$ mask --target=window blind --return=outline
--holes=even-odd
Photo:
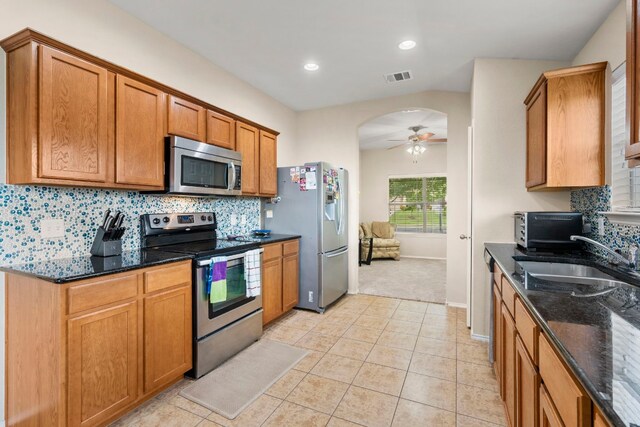
[[[389,178],[389,221],[396,226],[397,231],[424,233],[446,233],[446,177],[410,177],[406,178]]]
[[[626,89],[625,64],[621,64],[613,73],[611,96],[611,134],[612,154],[611,158],[612,164],[612,198],[611,202],[613,210],[640,210],[640,168],[629,168],[625,156],[625,150],[627,139],[625,126],[626,112]]]

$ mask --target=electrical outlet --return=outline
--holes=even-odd
[[[233,226],[237,225],[237,221],[238,222],[236,214],[231,214],[230,217],[230,224]]]
[[[273,210],[269,210],[271,209],[267,210],[266,211],[266,218],[273,218]]]
[[[599,217],[598,220],[598,232],[599,236],[603,237],[605,233],[604,226],[604,219],[603,217]]]
[[[241,215],[241,217],[240,224],[244,226],[245,224],[246,226],[247,219],[246,215],[242,214],[244,215]]]
[[[314,291],[309,291],[309,295],[308,298],[309,302],[313,302],[313,297],[314,299],[313,292]]]
[[[64,220],[60,219],[47,219],[45,220],[41,220],[40,225],[40,234],[43,239],[52,239],[63,238],[65,233],[65,227]]]

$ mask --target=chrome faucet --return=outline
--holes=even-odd
[[[629,254],[629,259],[619,253],[604,245],[592,239],[583,236],[575,235],[570,236],[570,240],[575,241],[580,240],[591,244],[601,249],[607,253],[613,258],[617,260],[626,266],[630,269],[634,270],[636,269],[638,250],[638,246],[634,244],[630,245]]]

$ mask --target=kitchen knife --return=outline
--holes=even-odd
[[[102,224],[102,228],[106,230],[107,221],[109,217],[111,214],[111,210],[109,209],[108,208],[105,212]]]
[[[122,224],[124,219],[124,215],[121,211],[117,211],[117,212],[115,216],[113,228],[117,228],[121,227]]]
[[[115,217],[110,214],[106,220],[105,223],[104,227],[103,227],[105,231],[109,231],[113,225],[115,218]]]

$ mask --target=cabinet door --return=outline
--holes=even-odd
[[[504,391],[504,399],[508,420],[508,425],[514,426],[516,406],[515,393],[515,344],[516,332],[515,323],[505,305],[502,303],[502,317],[501,326],[503,339],[502,358],[503,356],[502,365],[503,370],[502,375],[502,380]]]
[[[296,254],[287,256],[283,259],[283,264],[282,268],[283,272],[282,283],[283,305],[283,311],[287,311],[298,305],[299,295],[299,257],[297,253]]]
[[[538,427],[538,419],[539,409],[538,400],[540,380],[536,367],[529,356],[522,340],[517,335],[516,339],[515,360],[516,409],[515,407],[516,420],[515,427]]]
[[[160,188],[164,186],[164,93],[156,89],[118,74],[117,79],[116,110],[116,183],[149,186]]]
[[[241,172],[242,194],[257,194],[258,190],[259,166],[259,133],[258,129],[240,122],[236,122],[236,150],[242,154],[242,168]]]
[[[494,316],[493,320],[494,326],[494,340],[493,344],[494,358],[494,370],[498,384],[499,394],[502,400],[504,400],[504,390],[502,378],[502,347],[504,339],[502,333],[502,323],[501,321],[502,317],[501,308],[501,297],[497,285],[494,283],[493,290]]]
[[[282,303],[283,299],[282,292],[282,258],[277,258],[263,264],[262,290],[263,304],[263,324],[267,324],[278,317],[283,313],[283,308]]]
[[[44,46],[39,46],[40,66],[39,119],[39,143],[38,154],[39,176],[43,178],[99,182],[107,182],[108,128],[114,124],[108,122],[108,75],[107,70],[74,57]]]
[[[260,131],[259,158],[259,193],[262,195],[275,196],[277,192],[277,141],[275,136],[264,131]]]
[[[559,414],[554,405],[545,387],[542,384],[539,389],[540,424],[540,427],[564,427]]]
[[[638,55],[640,32],[638,14],[638,6],[639,0],[627,0],[627,20],[626,55],[626,127],[629,133],[630,140],[626,150],[625,157],[628,159],[640,159],[640,107],[638,103],[640,99],[638,95],[638,85],[640,74],[640,55]]]
[[[204,142],[206,137],[206,110],[201,106],[170,95],[168,98],[168,133],[174,135],[180,136],[191,139]]]
[[[207,137],[206,142],[223,148],[234,150],[235,148],[235,121],[231,118],[210,110],[207,110]]]
[[[144,298],[144,350],[145,358],[144,391],[147,393],[175,379],[192,368],[192,326],[191,287],[183,287],[183,288],[151,295]]]
[[[68,321],[68,371],[69,385],[68,389],[69,425],[79,426],[100,424],[137,399],[138,357],[137,301],[124,304],[92,313]]]
[[[546,181],[547,168],[546,161],[547,151],[546,147],[547,141],[547,110],[546,91],[547,85],[545,81],[533,97],[527,106],[527,144],[526,187],[528,188],[544,184]]]

